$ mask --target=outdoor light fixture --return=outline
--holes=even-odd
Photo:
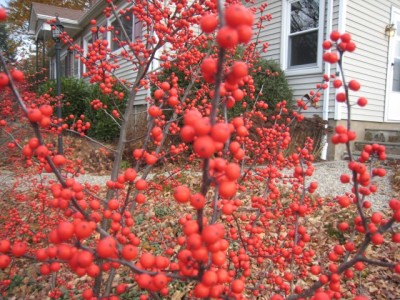
[[[393,24],[390,24],[386,25],[385,30],[385,35],[388,37],[394,37],[395,35],[396,30],[395,25],[395,24],[391,23]]]
[[[60,40],[60,37],[64,31],[64,27],[60,21],[57,14],[56,15],[56,22],[54,26],[52,26],[52,36],[53,40],[57,42],[58,41]]]
[[[60,56],[61,50],[61,44],[60,42],[62,33],[64,32],[64,27],[61,23],[58,17],[58,14],[56,14],[56,22],[54,26],[52,26],[52,37],[55,42],[56,62],[56,91],[59,102],[57,106],[57,118],[60,120],[62,117],[62,106],[60,101],[61,89],[61,60]],[[59,129],[58,138],[58,145],[57,149],[59,154],[63,154],[63,150],[62,133]],[[58,122],[58,127],[60,127],[62,123]]]

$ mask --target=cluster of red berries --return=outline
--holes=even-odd
[[[70,126],[71,130],[75,130],[80,133],[81,136],[84,136],[86,131],[90,129],[91,125],[91,123],[89,122],[85,122],[83,121],[85,117],[84,115],[81,115],[79,120],[78,120]],[[62,129],[67,128],[67,124],[63,124],[61,127]]]
[[[201,280],[195,287],[193,292],[195,297],[202,298],[212,297],[213,298],[219,298],[225,292],[229,292],[229,287],[225,286],[226,283],[231,283],[230,292],[234,294],[240,294],[244,289],[244,283],[243,278],[233,280],[234,272],[229,272],[224,268],[220,268],[227,261],[226,252],[229,246],[228,240],[224,239],[225,231],[224,226],[218,223],[214,224],[206,225],[200,233],[199,226],[196,220],[192,220],[190,215],[179,219],[183,227],[184,236],[179,241],[182,246],[186,244],[186,248],[182,250],[177,254],[180,273],[185,276],[197,276],[200,264],[204,264],[211,260],[213,266],[202,274]]]
[[[240,102],[245,96],[245,92],[241,89],[239,87],[252,80],[248,75],[248,67],[246,63],[241,61],[235,61],[229,71],[228,69],[225,75],[225,82],[221,85],[220,89],[220,93],[221,97],[225,97],[225,103],[228,108],[232,108],[236,102]],[[215,82],[215,76],[217,72],[217,60],[213,58],[209,57],[204,59],[200,66],[204,80],[209,83]],[[210,95],[212,98],[215,92],[211,92]]]
[[[149,165],[154,165],[158,160],[158,156],[155,152],[151,152],[151,153],[141,148],[136,148],[138,149],[133,150],[133,157],[137,160],[144,159],[145,163]]]
[[[97,99],[95,99],[91,101],[90,104],[93,108],[93,109],[97,110],[102,109],[107,109],[108,107],[108,106],[102,103],[101,100]]]
[[[210,158],[215,152],[223,149],[224,144],[229,138],[231,133],[231,129],[227,123],[218,123],[212,126],[209,117],[203,117],[201,113],[196,109],[192,109],[187,111],[184,115],[184,125],[179,133],[184,142],[193,142],[193,151],[201,158]]]
[[[254,13],[240,4],[233,4],[226,8],[224,16],[226,25],[219,29],[217,35],[217,42],[220,47],[227,49],[233,48],[240,43],[247,43],[251,40],[252,34],[252,27],[254,20]],[[216,15],[212,14],[204,15],[200,20],[200,26],[203,32],[207,33],[211,33],[215,31],[218,25],[218,19]]]
[[[51,121],[51,117],[53,113],[53,109],[52,106],[48,105],[42,105],[38,108],[32,108],[28,109],[27,114],[27,116],[30,122],[37,122],[40,126],[44,128],[50,125]]]
[[[165,100],[168,105],[172,107],[176,107],[179,104],[178,91],[177,89],[173,87],[171,88],[170,84],[167,82],[162,82],[159,89],[155,90],[154,94],[153,94],[155,99],[158,100]]]
[[[348,130],[347,129],[345,126],[341,125],[337,125],[335,129],[335,133],[332,137],[331,139],[333,144],[337,144],[342,143],[344,144],[350,141],[354,141],[356,138],[356,134],[354,131]]]
[[[43,161],[46,157],[47,156],[51,154],[48,145],[40,145],[39,139],[35,138],[31,138],[28,142],[23,148],[22,150],[22,154],[28,159],[30,159],[34,154],[39,160]],[[66,158],[62,155],[56,155],[52,158],[54,163],[58,168],[66,163]]]
[[[22,71],[16,70],[15,69],[11,71],[11,76],[14,81],[18,82],[22,82],[24,79],[24,74]],[[10,80],[7,74],[3,72],[0,72],[0,89],[4,88],[9,85],[10,81]]]
[[[328,62],[332,64],[337,63],[340,58],[337,52],[331,52],[330,50],[336,42],[336,48],[340,54],[346,51],[353,52],[356,48],[355,42],[354,44],[349,33],[345,33],[341,34],[337,31],[333,31],[330,36],[330,40],[323,41],[323,48],[328,51],[324,53],[323,57],[324,61]],[[361,87],[360,83],[356,80],[352,79],[354,80],[350,80],[347,86],[350,90],[355,91],[359,91]],[[345,92],[338,92],[336,95],[336,101],[340,102],[344,102],[348,101],[347,96]],[[368,101],[365,97],[359,97],[357,103],[361,108],[367,105]],[[333,79],[333,86],[337,89],[341,88],[343,84],[342,80],[338,79]]]
[[[363,163],[364,162],[369,161],[371,156],[376,155],[376,158],[377,156],[379,160],[386,160],[386,148],[384,145],[374,144],[367,144],[369,145],[365,145],[363,150],[360,155],[359,160],[359,161]]]
[[[348,51],[349,52],[353,52],[356,48],[356,44],[352,41],[351,36],[349,33],[345,33],[341,34],[337,31],[333,31],[330,35],[330,40],[327,40],[323,42],[323,49],[329,52],[325,52],[323,56],[324,61],[331,63],[337,63],[339,60],[339,56],[336,52],[332,52],[328,51],[329,50],[331,50],[332,46],[336,43],[337,47],[336,49],[340,52]]]
[[[177,264],[171,264],[170,260],[166,257],[161,255],[155,256],[150,253],[144,252],[136,264],[137,268],[145,269],[150,271],[155,272],[156,275],[150,275],[146,273],[139,274],[135,274],[134,277],[140,288],[148,290],[152,292],[159,292],[161,295],[166,296],[168,295],[168,289],[167,285],[171,280],[171,278],[166,276],[164,272],[169,266],[170,271],[171,270],[177,271]]]

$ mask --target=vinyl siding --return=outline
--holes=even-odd
[[[392,4],[400,8],[400,0],[383,0],[378,2],[373,0],[348,0],[347,8],[346,27],[346,31],[350,33],[357,46],[356,52],[345,55],[344,64],[345,75],[347,80],[356,79],[361,83],[361,90],[357,93],[352,92],[350,97],[351,101],[357,101],[358,97],[363,96],[368,99],[368,105],[363,108],[357,106],[353,106],[352,111],[352,119],[355,120],[380,122],[384,122],[384,116],[386,89],[386,85],[388,58],[388,43],[389,41],[384,32],[385,26],[391,22],[391,10]],[[344,120],[347,118],[347,110],[343,108],[341,116]]]
[[[379,9],[375,0],[347,0],[345,20],[345,30],[351,34],[357,46],[355,53],[346,53],[344,59],[344,71],[347,80],[354,79],[358,80],[362,85],[361,91],[351,94],[351,101],[356,101],[358,97],[363,96],[367,98],[369,104],[363,108],[352,106],[352,119],[359,120],[382,122],[384,118],[384,112],[386,88],[388,56],[388,39],[384,33],[385,26],[390,23],[392,4],[400,8],[400,0],[387,0],[379,1]],[[272,20],[260,30],[259,38],[260,42],[269,42],[268,52],[262,54],[263,57],[280,62],[282,47],[281,43],[282,27],[282,13],[283,1],[271,0],[265,12],[272,14]],[[300,98],[311,90],[315,89],[316,84],[320,83],[323,72],[309,75],[287,75],[288,81],[294,92],[294,99]],[[320,107],[316,109],[311,108],[305,114],[309,116],[315,114],[322,115],[323,101],[329,101],[329,112],[328,117],[332,120],[335,116],[335,100],[336,90],[330,86],[329,93],[329,99],[321,99]],[[339,27],[339,9],[341,0],[333,0],[332,29],[337,31]],[[325,19],[324,38],[327,33],[326,24],[327,20],[328,0],[325,0]],[[338,104],[342,106],[340,118],[346,120],[347,114],[345,106]],[[330,74],[334,74],[338,71],[336,66],[332,66]],[[261,2],[257,0],[256,5]]]
[[[125,60],[120,60],[120,67],[115,71],[115,75],[121,79],[123,79],[131,83],[135,81],[137,73],[134,67],[135,67],[132,63]],[[136,98],[135,105],[142,105],[146,104],[146,98],[148,94],[148,89],[141,88],[138,92]],[[79,37],[84,38],[92,32],[90,31],[92,26],[90,24],[77,36],[73,39],[79,39]],[[98,25],[107,26],[107,20],[104,15],[97,17],[96,20]],[[119,51],[117,49],[116,53]],[[85,77],[84,79],[88,81]]]
[[[268,42],[269,45],[267,53],[262,53],[263,58],[274,60],[278,62],[282,65],[281,58],[281,52],[283,51],[281,43],[281,37],[283,33],[282,14],[283,6],[283,2],[288,0],[270,0],[265,12],[272,14],[272,20],[266,24],[261,30],[259,36],[260,43]],[[291,75],[287,73],[287,77],[289,84],[293,90],[293,100],[300,99],[311,91],[316,89],[316,85],[322,82],[322,77],[324,73],[324,65],[322,62],[322,72],[318,72],[311,74]],[[322,94],[321,101],[319,104],[319,108],[310,108],[304,112],[305,115],[310,117],[316,114],[322,117],[323,98]],[[323,33],[324,39],[326,34],[327,9],[328,1],[326,0],[320,0],[324,2],[325,11],[324,16],[324,31]],[[334,92],[333,89],[330,93],[330,107],[331,117],[333,116],[334,102]],[[333,12],[338,11],[339,0],[334,0],[334,7]],[[333,26],[337,26],[337,13],[333,13]],[[259,5],[262,1],[256,1],[256,5]],[[334,68],[331,72],[335,72]]]
[[[260,44],[267,42],[269,44],[267,53],[263,53],[262,56],[265,58],[279,62],[280,61],[281,47],[281,29],[282,23],[281,19],[282,15],[282,1],[272,0],[273,1],[268,1],[268,5],[262,15],[271,14],[272,18],[270,22],[266,21],[263,24],[263,28],[254,30],[255,37],[253,38],[258,38]],[[264,1],[257,0],[254,6],[259,8],[259,5],[266,2]],[[259,18],[260,14],[258,11],[256,15],[256,20]],[[261,45],[257,47],[259,51],[262,49]]]

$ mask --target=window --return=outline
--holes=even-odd
[[[73,59],[72,54],[73,52],[69,50],[68,49],[67,54],[65,60],[65,76],[67,77],[71,77],[73,69],[72,71],[73,65],[72,67]]]
[[[61,56],[60,69],[60,73],[61,77],[66,77],[66,56],[62,57]]]
[[[83,38],[84,57],[84,58],[88,59],[89,57],[88,53],[89,51],[89,44],[90,46],[93,42],[93,36],[91,33],[87,35]],[[80,69],[82,74],[81,75],[86,72],[87,69],[86,64],[82,63],[81,67],[83,67]]]
[[[124,15],[120,16],[121,22],[128,36],[134,40],[141,39],[142,37],[142,23],[140,20],[136,20],[133,15],[131,11],[127,11]],[[111,25],[114,29],[111,35],[111,51],[117,50],[122,47],[121,42],[126,41],[120,26],[118,20],[114,20]]]
[[[50,62],[50,78],[52,79],[56,79],[56,64],[55,60],[56,61],[55,57],[53,57]]]
[[[295,70],[317,68],[321,65],[321,54],[319,45],[322,43],[323,9],[322,5],[319,0],[290,0],[286,2],[286,19],[284,19],[286,31],[284,45],[286,45],[283,60],[283,66],[287,71]]]
[[[80,77],[80,59],[78,55],[78,58],[75,58],[75,54],[73,57],[73,73],[72,71],[73,77],[78,78]]]

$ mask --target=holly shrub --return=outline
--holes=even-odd
[[[47,294],[37,297],[99,299],[137,298],[142,299],[257,299],[369,299],[359,293],[360,273],[370,265],[384,267],[394,274],[400,272],[400,265],[395,257],[373,258],[370,251],[399,247],[400,199],[390,199],[388,212],[372,211],[369,196],[380,188],[371,181],[387,173],[379,164],[386,159],[385,147],[377,144],[366,145],[359,159],[353,157],[350,146],[357,136],[351,128],[351,110],[354,105],[367,106],[365,97],[350,103],[349,93],[363,88],[356,80],[348,81],[326,73],[307,99],[297,99],[294,108],[280,98],[271,113],[269,98],[260,98],[250,67],[260,58],[259,48],[266,49],[253,34],[253,29],[264,27],[271,18],[267,12],[267,4],[250,8],[236,1],[175,2],[166,8],[163,1],[137,1],[126,9],[119,9],[109,0],[103,14],[106,18],[133,17],[143,24],[143,36],[132,42],[124,30],[98,26],[95,19],[91,21],[92,33],[110,33],[122,49],[113,53],[106,39],[99,38],[89,45],[88,54],[65,33],[62,40],[86,66],[85,76],[90,83],[98,85],[104,95],[128,100],[118,111],[118,103],[107,104],[99,97],[90,101],[94,109],[105,109],[112,120],[121,122],[113,150],[114,160],[109,179],[104,183],[84,179],[85,162],[70,155],[71,149],[62,149],[62,134],[72,128],[85,138],[93,124],[81,116],[55,117],[57,99],[47,94],[35,95],[25,88],[23,71],[8,67],[1,53],[0,89],[3,95],[0,124],[2,131],[10,139],[7,152],[17,157],[9,167],[13,174],[13,181],[2,195],[0,222],[0,290],[3,297],[13,296],[13,288],[23,276],[26,285],[41,285],[34,290]],[[348,124],[336,126],[331,143],[345,145],[350,153],[348,168],[337,180],[337,195],[331,200],[318,197],[318,182],[309,180],[314,171],[313,140],[308,137],[303,145],[287,151],[291,141],[289,126],[304,119],[301,111],[318,104],[322,93],[330,84],[339,89],[336,100],[347,104]],[[134,163],[127,167],[124,151],[131,143],[127,137],[139,91],[157,86],[149,95],[147,133],[143,144],[128,154]],[[350,35],[334,31],[324,45],[324,60],[342,69],[343,53],[350,57],[356,47]],[[328,221],[315,222],[313,218],[326,210],[335,217],[331,244],[322,244],[317,235]],[[160,71],[149,68],[156,61],[166,70],[173,66],[191,75],[189,85],[173,74],[160,80]],[[115,76],[122,63],[129,64],[136,76],[132,82]],[[23,122],[33,129],[23,136],[19,135],[16,124]],[[239,104],[244,112],[229,118],[228,111]],[[165,144],[168,136],[179,137],[174,144]],[[212,45],[212,51],[204,53],[197,47]],[[243,45],[243,55],[238,60],[235,49]],[[19,110],[7,109],[13,100],[19,105]],[[0,8],[0,20],[6,19],[5,11]],[[115,90],[117,83],[124,87],[124,92]]]

